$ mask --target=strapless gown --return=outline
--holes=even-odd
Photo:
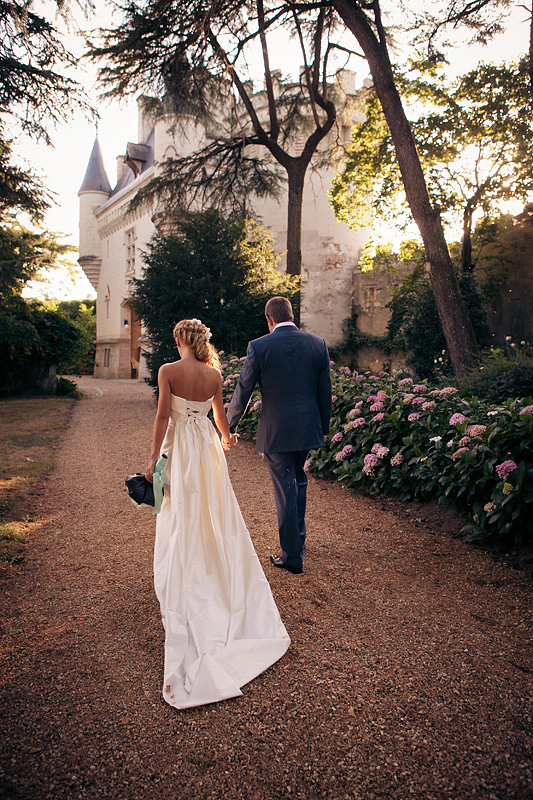
[[[213,401],[195,402],[172,395],[170,420],[161,452],[167,454],[165,494],[161,510],[157,517],[154,562],[154,580],[156,593],[160,603],[165,636],[163,697],[172,706],[182,709],[206,704],[241,695],[240,688],[282,657],[290,642],[243,518],[230,481],[225,455],[214,427],[207,416]]]

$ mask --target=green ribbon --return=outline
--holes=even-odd
[[[163,471],[168,456],[162,454],[155,465],[153,477],[154,501],[154,507],[153,516],[160,512],[163,499],[163,487],[167,478]]]

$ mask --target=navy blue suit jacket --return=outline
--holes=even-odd
[[[258,452],[275,453],[310,450],[322,446],[329,429],[331,413],[331,381],[329,355],[325,340],[292,326],[277,327],[270,333],[249,343],[247,354],[233,397],[227,412],[230,431],[234,432],[245,410],[255,385],[259,385],[262,402],[256,442]]]

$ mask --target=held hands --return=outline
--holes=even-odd
[[[237,444],[239,435],[235,433],[231,433],[229,440],[222,436],[221,443],[223,448],[226,452],[233,446]]]

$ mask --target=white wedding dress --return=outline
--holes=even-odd
[[[289,647],[290,639],[280,617],[267,580],[255,551],[230,482],[225,455],[216,432],[207,416],[213,399],[202,402],[191,401],[172,395],[170,420],[161,452],[168,455],[163,504],[157,518],[154,564],[155,590],[160,603],[165,636],[165,655],[163,697],[171,705],[180,709],[202,705],[241,695],[240,688],[282,657]]]

